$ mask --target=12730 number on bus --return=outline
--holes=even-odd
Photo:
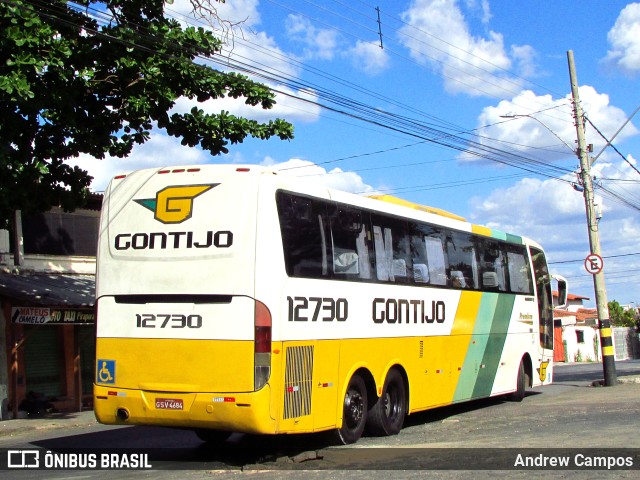
[[[348,314],[348,301],[344,298],[335,299],[330,297],[293,297],[287,296],[288,306],[288,321],[310,321],[314,322],[319,321],[327,322],[336,321],[342,322],[347,320]]]
[[[168,314],[136,314],[136,327],[141,328],[202,328],[202,317],[198,315]]]

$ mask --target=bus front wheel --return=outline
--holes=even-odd
[[[394,435],[399,433],[403,425],[407,407],[405,384],[402,376],[395,368],[389,371],[386,377],[381,395],[369,411],[367,421],[367,429],[372,435],[383,436]]]
[[[350,381],[346,391],[343,403],[343,412],[342,427],[336,430],[336,436],[338,441],[343,444],[348,444],[355,443],[361,436],[365,428],[367,415],[367,391],[365,383],[361,376],[355,374]]]
[[[524,361],[523,359],[520,363],[517,377],[516,386],[516,390],[512,393],[507,396],[508,400],[515,402],[521,402],[524,398],[526,393],[526,389],[529,384],[529,377],[525,370]]]

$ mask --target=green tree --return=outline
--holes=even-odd
[[[624,327],[636,327],[637,319],[634,310],[629,309],[625,310],[616,300],[608,302],[609,314],[611,323],[613,326]]]
[[[224,97],[243,98],[247,104],[268,109],[275,104],[273,92],[266,86],[237,73],[223,73],[193,60],[210,58],[220,52],[221,42],[211,31],[195,27],[182,28],[178,22],[164,16],[164,0],[0,0],[0,228],[6,227],[14,210],[45,211],[55,204],[71,210],[81,205],[86,198],[92,177],[84,170],[64,162],[83,153],[102,160],[106,156],[126,157],[135,145],[144,143],[155,126],[180,139],[184,146],[199,146],[214,155],[227,152],[228,145],[241,142],[248,136],[265,139],[276,136],[283,140],[293,138],[293,126],[286,121],[277,119],[262,123],[222,112],[211,115],[195,107],[187,114],[169,113],[178,98],[184,96],[199,102]],[[195,7],[202,7],[204,12],[216,12],[211,0],[190,0]]]

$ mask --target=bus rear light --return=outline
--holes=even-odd
[[[160,170],[156,173],[160,174],[179,173],[192,173],[199,172],[201,168],[175,168],[173,169],[168,169]]]
[[[262,388],[268,382],[270,375],[271,351],[271,335],[272,319],[269,309],[262,303],[256,300],[255,304],[254,323],[254,387],[256,391]]]
[[[255,353],[270,353],[271,339],[271,327],[263,327],[255,326]]]
[[[271,331],[272,321],[270,311],[263,303],[256,301],[255,306],[254,326],[255,330],[255,353],[269,353],[271,350]]]

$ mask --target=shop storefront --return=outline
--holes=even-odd
[[[3,408],[11,419],[26,415],[40,415],[52,411],[78,411],[92,407],[92,386],[94,375],[95,343],[95,312],[93,307],[95,286],[94,275],[50,274],[21,274],[1,273],[0,278],[0,297],[2,301],[2,321],[4,329],[7,376],[7,392]]]

